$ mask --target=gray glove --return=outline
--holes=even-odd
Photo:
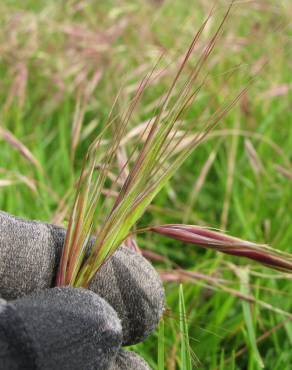
[[[66,230],[59,227],[39,222],[21,220],[0,211],[0,295],[9,302],[0,299],[0,369],[98,369],[102,370],[133,369],[150,369],[143,360],[135,354],[120,349],[120,345],[134,344],[144,340],[155,328],[163,311],[164,293],[159,277],[151,265],[140,255],[124,247],[120,248],[102,268],[90,284],[90,290],[71,288],[51,288],[54,282]]]

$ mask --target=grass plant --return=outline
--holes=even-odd
[[[154,116],[147,124],[141,135],[146,137],[141,148],[137,147],[130,153],[130,157],[123,165],[109,189],[109,194],[113,192],[120,182],[118,193],[112,205],[102,196],[109,173],[117,160],[122,140],[127,132],[127,128],[134,112],[145,90],[155,77],[156,65],[152,70],[141,82],[126,112],[121,115],[115,113],[115,106],[119,97],[115,101],[104,129],[91,145],[86,156],[78,184],[73,208],[70,219],[57,279],[57,285],[71,285],[88,287],[89,283],[102,265],[130,235],[131,230],[142,216],[154,198],[178,170],[183,163],[211,131],[247,91],[244,87],[236,97],[215,112],[203,126],[202,131],[191,137],[191,130],[188,126],[185,133],[177,138],[180,127],[179,122],[194,103],[206,80],[199,81],[202,70],[214,48],[232,8],[233,3],[231,3],[221,22],[192,67],[181,87],[177,86],[188,64],[204,30],[212,16],[211,12],[194,37],[175,75],[170,87],[164,95]],[[202,246],[214,248],[231,255],[243,256],[277,269],[292,271],[292,255],[279,252],[269,247],[226,236],[197,226],[176,224],[159,226],[145,229],[183,241]],[[93,234],[93,227],[97,212],[105,213],[105,218],[95,235],[95,239],[88,256],[88,246]],[[175,149],[187,138],[187,144],[182,146],[173,156]],[[124,167],[132,166],[124,177]],[[111,132],[112,139],[107,139],[107,131]],[[133,164],[129,161],[134,157]],[[100,145],[107,140],[106,145]],[[97,167],[99,159],[101,164]]]
[[[128,236],[131,229],[144,213],[151,202],[187,158],[202,141],[211,129],[215,127],[222,118],[239,99],[245,90],[244,88],[229,104],[218,110],[208,119],[202,132],[194,136],[178,153],[168,165],[167,161],[175,149],[187,135],[180,137],[178,141],[174,141],[178,130],[177,123],[195,99],[204,84],[198,80],[203,67],[214,47],[231,9],[231,4],[218,28],[189,72],[183,85],[174,96],[174,91],[198,41],[212,14],[204,22],[193,39],[174,78],[153,119],[149,121],[145,129],[147,133],[141,150],[131,152],[130,157],[136,156],[129,172],[110,210],[106,210],[107,199],[103,200],[106,206],[100,204],[101,194],[108,176],[108,172],[112,167],[117,157],[117,152],[135,108],[148,84],[150,84],[155,68],[142,80],[126,113],[121,116],[113,117],[115,104],[108,118],[108,123],[100,135],[91,146],[85,158],[84,166],[78,184],[75,203],[71,215],[59,272],[57,279],[57,285],[70,284],[78,286],[87,286],[100,267],[115,251]],[[88,243],[92,235],[95,215],[97,211],[106,213],[105,220],[96,234],[96,238],[89,257],[85,257]],[[104,149],[100,144],[106,137],[107,127],[111,128],[112,138]],[[96,169],[98,154],[102,149],[105,153],[100,168]],[[113,184],[113,188],[121,177],[119,173]],[[117,120],[119,125],[114,125]]]

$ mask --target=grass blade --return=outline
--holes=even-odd
[[[164,370],[165,352],[165,347],[164,343],[165,341],[164,326],[164,322],[163,317],[160,321],[158,329],[158,370]]]
[[[242,305],[244,318],[247,330],[248,338],[251,350],[255,359],[258,364],[260,368],[264,368],[264,364],[258,349],[257,346],[256,335],[255,333],[253,320],[251,310],[250,303],[246,301],[242,300]],[[249,290],[248,286],[249,282],[249,274],[248,269],[239,269],[238,272],[238,276],[239,274],[241,284],[240,285],[240,289],[243,294],[249,294]]]
[[[186,315],[185,303],[184,298],[183,287],[184,286],[180,285],[179,290],[179,308],[180,322],[181,344],[181,369],[184,370],[192,370],[192,365],[190,347],[189,340],[188,327]]]

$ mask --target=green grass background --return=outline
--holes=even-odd
[[[153,103],[167,90],[174,72],[173,66],[177,63],[210,10],[211,2],[204,0],[129,1],[69,1],[3,0],[0,5],[0,102],[1,106],[0,127],[7,129],[18,142],[0,136],[0,209],[20,216],[65,224],[72,200],[72,191],[79,174],[81,161],[87,147],[105,120],[118,89],[123,86],[120,104],[121,111],[125,108],[140,80],[151,68],[163,50],[166,72],[146,94],[132,119],[131,128],[151,117]],[[195,123],[202,111],[210,114],[228,98],[232,98],[264,64],[245,96],[220,125],[186,162],[167,187],[158,196],[141,221],[141,225],[152,223],[192,223],[226,229],[230,234],[254,241],[267,243],[278,249],[292,253],[292,230],[291,223],[292,201],[292,130],[291,89],[292,85],[291,28],[292,4],[289,0],[269,1],[243,1],[236,4],[224,28],[224,32],[208,63],[209,79],[187,117],[186,121]],[[292,370],[292,307],[291,278],[271,272],[248,261],[224,256],[153,235],[142,235],[138,239],[140,247],[161,254],[184,269],[200,274],[197,278],[183,283],[188,328],[194,369],[260,369],[258,349],[266,369]],[[164,320],[165,369],[183,369],[180,349],[181,337],[178,282],[166,282],[167,308]],[[158,334],[154,333],[145,343],[134,347],[147,361],[153,369],[157,369]],[[226,10],[229,2],[217,1],[215,14],[203,34],[202,43],[208,39]],[[80,136],[72,130],[80,113]],[[157,269],[173,269],[172,263],[156,264]],[[252,305],[241,297],[247,293],[255,299]],[[29,149],[39,165],[24,153],[23,148]],[[72,147],[72,138],[76,139],[77,147]]]

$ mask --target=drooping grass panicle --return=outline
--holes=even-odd
[[[263,244],[258,244],[247,241],[227,235],[223,233],[199,226],[179,224],[168,224],[166,225],[162,225],[150,227],[143,231],[147,230],[162,235],[187,243],[193,244],[205,248],[212,249],[227,254],[250,259],[275,269],[287,272],[292,272],[292,255],[283,252],[275,249]]]

